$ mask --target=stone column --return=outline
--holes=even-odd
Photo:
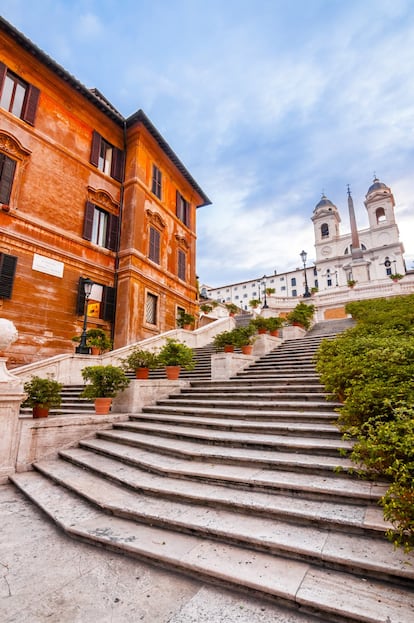
[[[14,325],[11,321],[0,318],[0,483],[4,483],[8,480],[8,476],[15,472],[15,467],[19,441],[19,415],[20,405],[24,397],[23,388],[23,382],[7,370],[6,364],[7,358],[2,356],[2,351],[6,350],[17,338],[18,334]]]

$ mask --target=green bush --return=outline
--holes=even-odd
[[[316,366],[322,382],[329,393],[343,403],[340,412],[339,420],[342,432],[356,439],[351,457],[361,468],[361,472],[367,477],[384,479],[390,482],[389,490],[381,500],[385,518],[393,523],[393,528],[387,534],[393,543],[408,550],[414,546],[414,407],[414,296],[409,296],[349,303],[346,309],[357,322],[356,326],[335,339],[323,341],[316,357]]]

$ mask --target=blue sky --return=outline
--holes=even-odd
[[[341,234],[350,230],[346,211],[346,186],[350,183],[359,228],[368,226],[363,200],[375,174],[392,188],[396,201],[396,215],[409,269],[414,261],[414,6],[413,0],[35,0],[2,0],[2,15],[88,87],[97,87],[125,117],[142,107],[214,204],[198,210],[198,236],[197,271],[201,282],[216,286],[300,267],[299,252],[305,249],[311,262],[314,256],[312,212],[323,191],[338,207],[342,216]]]

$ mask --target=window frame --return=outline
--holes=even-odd
[[[124,178],[125,152],[122,150],[116,147],[99,134],[96,130],[93,130],[92,135],[91,146],[90,163],[103,173],[111,177],[119,182],[123,182]],[[104,158],[104,164],[101,165],[102,158],[101,153],[103,146],[107,150],[111,149],[111,157],[110,166],[105,166],[106,159]]]
[[[11,109],[13,109],[14,99],[12,94],[8,108],[0,104],[0,108],[31,125],[34,126],[37,112],[40,93],[39,89],[21,78],[16,74],[7,68],[5,64],[0,62],[0,103],[4,93],[4,89],[7,79],[11,80],[15,85],[19,85],[25,89],[23,99],[17,115],[17,113]]]
[[[186,227],[190,227],[190,203],[185,199],[181,193],[177,189],[176,194],[176,216]]]
[[[104,209],[98,205],[87,200],[85,208],[83,232],[83,238],[98,246],[115,252],[118,248],[119,232],[119,217]],[[94,240],[94,232],[96,228],[96,220],[100,214],[104,214],[106,217],[106,230],[104,233],[105,240],[103,245],[98,241]]]
[[[162,200],[162,172],[160,168],[154,163],[152,165],[152,176],[151,191],[158,199]]]
[[[178,249],[177,254],[177,275],[180,280],[185,281],[187,280],[187,255],[182,249]]]
[[[157,228],[150,224],[149,229],[148,254],[148,259],[160,266],[161,263],[161,232]]]
[[[151,326],[157,326],[158,322],[158,314],[159,296],[151,292],[147,291],[145,298],[145,320],[144,318],[145,323]],[[149,319],[149,314],[148,316],[149,308],[149,304],[151,301],[151,312],[153,315],[154,322],[152,322],[152,318]]]
[[[11,196],[14,179],[15,178],[17,162],[13,159],[3,152],[0,152],[0,204],[9,205]]]

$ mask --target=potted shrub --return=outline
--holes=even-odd
[[[287,321],[291,324],[295,326],[299,326],[307,330],[309,329],[313,315],[316,307],[312,304],[307,304],[300,301],[292,311],[287,314]]]
[[[226,303],[225,306],[230,316],[234,316],[237,312],[239,309],[237,305],[233,303]]]
[[[399,273],[395,273],[395,274],[390,275],[391,280],[394,280],[392,281],[397,282],[405,276]]]
[[[195,316],[187,313],[183,311],[180,311],[180,313],[177,319],[177,326],[181,328],[189,330],[193,324],[195,320]]]
[[[233,352],[236,344],[236,337],[233,331],[224,331],[215,335],[213,339],[213,345],[216,351],[217,352],[223,350],[226,352]]]
[[[353,279],[350,279],[347,281],[347,285],[351,288],[352,288],[356,285],[357,281]]]
[[[252,350],[255,339],[254,332],[255,334],[255,328],[250,322],[248,326],[235,328],[231,333],[233,334],[234,344],[235,346],[240,348],[243,354],[249,355],[252,354]]]
[[[33,418],[48,417],[50,407],[59,407],[61,404],[61,396],[62,384],[51,378],[42,378],[38,376],[33,376],[30,381],[24,382],[24,392],[28,395],[22,405],[24,407],[33,407]]]
[[[91,355],[98,355],[112,348],[112,341],[108,336],[105,331],[99,328],[92,328],[86,331],[86,345],[91,348]],[[75,342],[80,342],[80,336],[76,336],[71,339]]]
[[[257,317],[253,319],[250,321],[253,326],[257,331],[259,334],[263,334],[267,332],[268,328],[267,319],[262,316],[257,316]]]
[[[155,352],[139,348],[138,346],[133,348],[127,357],[121,360],[122,366],[125,371],[131,370],[135,372],[137,379],[148,379],[150,370],[159,366],[159,355]]]
[[[159,362],[165,366],[167,378],[170,380],[175,380],[179,378],[181,368],[188,370],[192,370],[195,365],[193,349],[185,344],[173,339],[169,338],[159,352]]]
[[[81,396],[95,401],[95,413],[105,415],[109,412],[112,400],[117,394],[128,386],[130,381],[122,368],[111,365],[104,366],[91,366],[85,367],[82,371],[82,377],[87,382]]]
[[[249,301],[249,306],[253,309],[255,309],[261,305],[261,301],[258,299],[253,299]]]
[[[207,314],[211,312],[213,310],[213,306],[209,304],[205,303],[204,303],[200,305],[200,309],[203,313]]]
[[[284,322],[284,319],[280,317],[270,317],[266,319],[267,325],[270,335],[275,336],[273,337],[278,337],[279,333],[279,329],[283,326]]]

